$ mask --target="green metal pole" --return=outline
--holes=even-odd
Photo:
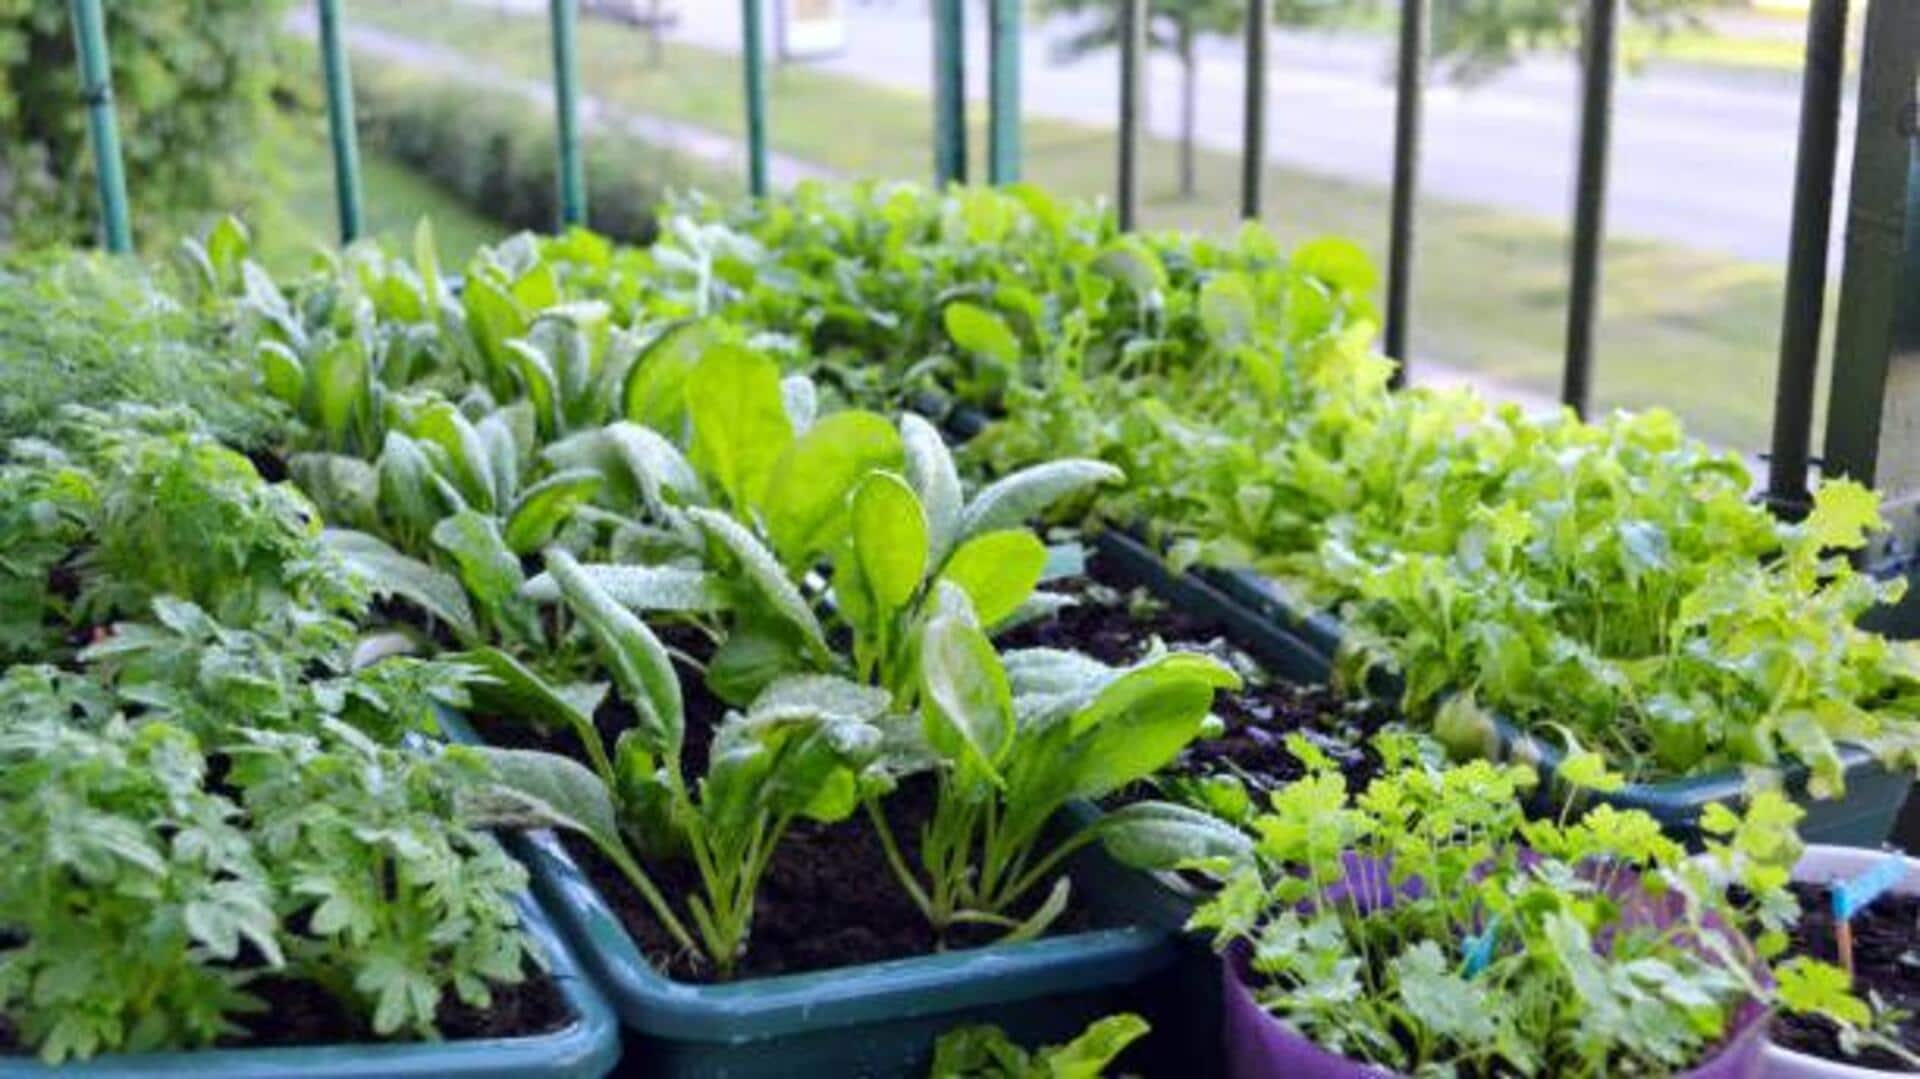
[[[1118,145],[1117,214],[1121,230],[1132,231],[1138,222],[1140,149],[1142,138],[1142,114],[1144,69],[1147,57],[1147,31],[1148,13],[1146,0],[1122,0],[1120,55],[1119,134]]]
[[[967,181],[967,136],[965,111],[964,48],[964,0],[933,0],[934,106],[935,179],[939,186]]]
[[[362,210],[359,165],[348,54],[341,36],[339,0],[319,0],[318,7],[323,73],[326,86],[330,135],[335,178],[338,226],[342,244],[353,243],[362,233]]]
[[[1022,0],[991,0],[989,71],[990,97],[989,164],[990,182],[999,185],[1018,182],[1021,170],[1021,68]]]
[[[1244,220],[1257,221],[1261,217],[1266,167],[1266,108],[1268,96],[1268,51],[1270,32],[1271,0],[1249,0],[1245,41],[1244,112],[1241,215]]]
[[[100,0],[71,0],[70,11],[80,66],[83,97],[88,107],[91,143],[94,154],[105,246],[110,252],[123,253],[132,251],[127,193],[112,92],[110,61]]]
[[[748,187],[751,195],[757,198],[767,195],[766,88],[764,65],[763,20],[761,0],[742,0],[742,14],[747,136],[748,144]]]
[[[575,42],[576,0],[550,0],[550,18],[556,97],[559,165],[560,221],[562,227],[581,225],[586,221],[587,198],[578,127],[578,72]]]

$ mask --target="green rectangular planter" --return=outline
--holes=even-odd
[[[1847,846],[1877,847],[1886,841],[1907,799],[1914,778],[1910,774],[1887,770],[1871,753],[1855,745],[1841,745],[1838,752],[1845,767],[1846,795],[1840,799],[1811,799],[1805,790],[1810,770],[1797,764],[1782,770],[1784,789],[1807,811],[1798,828],[1805,842]],[[1736,771],[1651,783],[1634,783],[1594,799],[1621,809],[1640,809],[1656,819],[1667,834],[1692,846],[1703,838],[1698,823],[1706,807],[1714,803],[1743,804],[1746,780]],[[1561,751],[1498,720],[1499,757],[1533,763],[1542,774],[1540,812],[1557,811],[1547,780],[1555,771],[1562,757]]]
[[[324,1077],[328,1079],[516,1079],[590,1079],[608,1074],[621,1059],[617,1019],[551,921],[530,897],[521,897],[519,904],[526,929],[548,961],[551,974],[574,1012],[573,1021],[558,1031],[524,1037],[433,1042],[377,1043],[315,1047],[233,1048],[177,1052],[100,1056],[88,1061],[52,1066],[31,1058],[0,1058],[0,1077],[7,1079],[59,1076],[196,1076],[211,1079],[278,1079],[282,1077]]]
[[[1329,678],[1340,641],[1340,624],[1324,613],[1302,611],[1266,580],[1247,572],[1207,571],[1197,576],[1219,603],[1238,610],[1220,616],[1231,625],[1248,619],[1267,622],[1270,629],[1253,640],[1261,647],[1249,649],[1290,677],[1315,681]],[[1855,745],[1840,746],[1846,779],[1846,796],[1836,800],[1813,800],[1806,795],[1807,769],[1796,764],[1783,770],[1784,786],[1807,812],[1799,831],[1807,842],[1876,847],[1887,839],[1912,787],[1912,775],[1886,770],[1871,753]],[[1705,807],[1716,802],[1739,802],[1745,783],[1739,772],[1728,772],[1652,783],[1636,783],[1596,799],[1623,809],[1641,809],[1658,820],[1669,834],[1688,843],[1699,840],[1698,820]],[[1560,752],[1503,720],[1496,723],[1496,757],[1533,762],[1547,779],[1560,761]],[[1102,550],[1121,552],[1117,557],[1144,567],[1159,560],[1152,550],[1130,536],[1102,537]],[[1548,802],[1550,784],[1542,782],[1540,811],[1551,812],[1558,807]],[[1270,658],[1269,652],[1291,653],[1282,659]]]
[[[1151,976],[1172,966],[1177,952],[1170,933],[1142,927],[1116,928],[812,973],[702,986],[673,981],[652,968],[599,892],[549,832],[506,837],[510,847],[529,867],[538,893],[608,998],[624,1026],[628,1051],[651,1075],[673,1077],[924,1076],[935,1037],[957,1026],[995,1022],[1025,1044],[1060,1043],[1096,1018],[1141,1006],[1141,987]],[[1121,908],[1109,900],[1110,882],[1129,873],[1095,850],[1070,860],[1076,895],[1107,924]],[[476,742],[474,731],[456,716],[442,717],[451,737]]]

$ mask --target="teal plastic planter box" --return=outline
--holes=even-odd
[[[520,901],[524,926],[548,960],[549,970],[573,1012],[572,1022],[557,1031],[523,1037],[433,1042],[377,1043],[316,1047],[238,1048],[130,1055],[106,1055],[84,1062],[50,1066],[32,1058],[0,1058],[0,1078],[39,1079],[56,1076],[194,1076],[206,1079],[279,1079],[285,1077],[340,1079],[516,1079],[590,1079],[608,1074],[619,1061],[621,1046],[616,1018],[550,920],[529,897]]]
[[[703,985],[675,982],[651,967],[611,908],[550,832],[507,836],[508,846],[530,867],[536,892],[575,947],[623,1023],[628,1054],[650,1077],[925,1076],[935,1038],[956,1026],[996,1023],[1023,1044],[1065,1042],[1095,1018],[1143,1006],[1142,983],[1174,964],[1176,943],[1167,932],[1139,927],[1108,929],[812,973]],[[1131,874],[1096,851],[1070,860],[1076,894],[1100,921],[1109,921],[1121,909],[1105,901],[1111,881]],[[442,718],[454,738],[473,741],[475,732],[457,717]],[[891,879],[872,883],[874,887],[895,887]]]
[[[1326,614],[1300,611],[1270,582],[1246,572],[1211,571],[1188,575],[1187,594],[1205,594],[1229,625],[1263,621],[1267,628],[1242,645],[1289,677],[1317,681],[1329,678],[1340,641],[1340,624]],[[1807,768],[1794,764],[1783,771],[1784,786],[1807,812],[1799,829],[1806,842],[1875,847],[1886,840],[1907,799],[1913,776],[1888,770],[1867,750],[1847,744],[1839,749],[1846,770],[1846,795],[1838,800],[1813,800],[1806,795]],[[1740,773],[1728,772],[1653,783],[1634,784],[1596,799],[1623,809],[1641,809],[1658,820],[1669,834],[1688,843],[1699,840],[1698,820],[1707,805],[1717,802],[1739,803],[1746,785]],[[1503,721],[1496,724],[1495,756],[1535,763],[1547,780],[1562,757],[1557,749]],[[1102,549],[1151,576],[1153,563],[1162,576],[1172,576],[1151,550],[1130,536],[1102,537]],[[1553,812],[1550,783],[1542,782],[1540,812]]]

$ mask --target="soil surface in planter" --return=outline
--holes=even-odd
[[[1225,626],[1199,612],[1175,608],[1144,591],[1125,588],[1094,553],[1088,559],[1086,575],[1049,584],[1046,589],[1075,598],[1076,604],[1046,619],[1013,629],[996,639],[1002,649],[1042,647],[1077,650],[1111,665],[1129,664],[1143,658],[1156,638],[1170,649],[1206,652],[1235,668],[1247,682],[1243,691],[1216,693],[1214,712],[1227,726],[1222,736],[1193,743],[1165,773],[1178,777],[1202,777],[1225,773],[1239,775],[1252,790],[1274,790],[1302,777],[1307,769],[1285,744],[1288,734],[1299,733],[1338,764],[1352,789],[1361,790],[1379,773],[1381,762],[1367,741],[1392,718],[1389,709],[1377,703],[1346,699],[1327,685],[1300,685],[1271,675],[1232,643]]]
[[[1920,927],[1920,895],[1887,895],[1853,919],[1855,992],[1863,999],[1876,992],[1888,1006],[1911,1014],[1898,1025],[1899,1039],[1907,1049],[1920,1052]],[[1875,1048],[1858,1057],[1847,1057],[1840,1047],[1838,1027],[1824,1018],[1783,1014],[1774,1018],[1772,1039],[1784,1048],[1829,1060],[1895,1072],[1910,1072],[1914,1069],[1889,1052]],[[1791,886],[1803,910],[1788,953],[1838,963],[1829,887],[1797,882]]]
[[[757,896],[749,945],[733,973],[734,980],[832,969],[992,943],[1004,931],[983,927],[959,927],[940,941],[899,883],[865,811],[834,825],[796,820],[777,847]],[[619,870],[580,836],[562,834],[564,848],[600,892],[654,968],[682,982],[715,982],[712,969],[695,965],[657,921],[650,906]],[[714,728],[725,715],[726,706],[708,692],[696,673],[682,670],[687,716],[684,756],[691,783],[707,759]],[[911,779],[885,800],[884,810],[907,865],[919,868],[919,832],[933,810],[932,784]],[[489,744],[551,750],[585,761],[583,749],[571,731],[542,732],[508,720],[474,716],[474,725]],[[644,866],[683,920],[688,920],[684,898],[701,890],[698,871],[683,859]],[[594,717],[608,746],[632,720],[624,704],[610,699]],[[1054,934],[1088,929],[1092,921],[1072,905],[1049,930]],[[1049,882],[1035,889],[1015,914],[1024,917],[1044,899]],[[670,645],[698,654],[694,641],[668,630],[659,634]]]
[[[415,1040],[409,1033],[380,1038],[365,1021],[315,984],[288,978],[267,977],[250,983],[245,989],[265,1002],[263,1012],[234,1017],[245,1032],[219,1040],[218,1049],[247,1049],[358,1045],[373,1048],[380,1044]],[[519,985],[492,986],[492,1006],[482,1009],[463,1004],[449,991],[438,1008],[437,1023],[442,1037],[450,1041],[529,1037],[561,1030],[573,1021],[573,1014],[559,985],[545,971],[531,969]],[[19,1041],[19,1032],[7,1016],[0,1015],[0,1055],[24,1055],[31,1050]]]

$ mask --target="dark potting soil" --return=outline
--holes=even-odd
[[[268,448],[251,448],[243,452],[261,479],[268,483],[278,483],[286,481],[291,477],[285,456],[276,450]]]
[[[820,971],[987,944],[1001,934],[987,927],[959,927],[940,940],[900,885],[865,811],[835,825],[796,820],[775,850],[756,900],[750,941],[732,976],[737,979]],[[682,982],[712,983],[712,968],[696,966],[658,922],[647,902],[618,869],[581,837],[564,833],[560,839],[655,968]],[[884,811],[908,866],[919,866],[919,832],[933,810],[932,783],[910,779],[884,801]],[[696,673],[683,671],[687,718],[683,756],[692,774],[707,760],[713,732],[727,708],[707,691]],[[585,761],[583,749],[571,731],[543,731],[515,721],[482,716],[473,718],[475,728],[490,745],[555,751]],[[687,861],[663,861],[644,868],[685,921],[684,897],[700,891],[699,872]],[[633,720],[625,704],[609,698],[594,720],[608,746]],[[1050,932],[1071,932],[1089,928],[1091,920],[1072,903]],[[1024,916],[1043,900],[1050,883],[1037,888],[1017,915]]]
[[[834,825],[795,822],[777,849],[757,896],[750,942],[733,975],[737,979],[821,971],[989,944],[1001,933],[985,927],[959,927],[941,941],[900,886],[870,821],[862,814]],[[653,916],[650,908],[622,874],[584,840],[565,835],[563,843],[630,932],[650,963],[679,981],[714,982],[713,971],[693,966]],[[884,809],[907,864],[918,866],[918,835],[932,808],[931,784],[908,782],[886,800]],[[669,898],[691,894],[700,887],[698,873],[687,862],[669,862],[647,869]],[[1049,929],[1052,934],[1088,929],[1092,922],[1073,906]],[[1024,916],[1045,897],[1043,884],[1017,914]]]
[[[234,1017],[244,1032],[220,1039],[216,1047],[236,1049],[378,1044],[383,1041],[409,1041],[408,1034],[382,1040],[360,1017],[314,983],[287,978],[267,977],[253,981],[245,988],[266,1004],[260,1013]],[[532,966],[518,985],[493,985],[491,1007],[476,1008],[463,1003],[449,993],[438,1008],[437,1023],[442,1037],[450,1041],[529,1037],[561,1030],[574,1019],[564,994],[549,974]],[[19,1042],[19,1032],[7,1017],[0,1014],[0,1055],[24,1055],[31,1050]]]
[[[268,1004],[264,1013],[239,1018],[247,1033],[220,1042],[223,1047],[309,1046],[375,1042],[381,1040],[333,997],[312,983],[288,979],[262,979],[248,988]],[[564,995],[550,975],[535,968],[518,985],[492,986],[490,1008],[474,1008],[449,993],[438,1008],[437,1023],[443,1038],[454,1040],[526,1037],[561,1030],[573,1019]]]
[[[1120,588],[1097,553],[1089,558],[1086,575],[1045,586],[1078,601],[1054,616],[1004,633],[995,642],[1004,649],[1042,647],[1078,650],[1111,665],[1133,663],[1147,652],[1156,638],[1169,648],[1208,653],[1238,670],[1247,683],[1241,691],[1216,693],[1214,712],[1227,727],[1222,736],[1193,743],[1166,772],[1174,776],[1201,777],[1224,773],[1237,774],[1254,790],[1271,790],[1301,778],[1307,769],[1285,744],[1286,736],[1297,732],[1338,764],[1352,789],[1361,790],[1379,773],[1381,761],[1367,742],[1392,719],[1389,708],[1375,702],[1346,699],[1328,685],[1300,685],[1269,675],[1230,642],[1227,627],[1202,613],[1172,607],[1144,592]]]
[[[1910,1013],[1897,1025],[1900,1042],[1911,1051],[1920,1051],[1920,895],[1891,895],[1883,897],[1853,919],[1855,991],[1863,1000],[1875,992],[1887,1006]],[[1915,1069],[1887,1051],[1875,1048],[1858,1057],[1847,1057],[1839,1043],[1839,1029],[1827,1019],[1782,1013],[1773,1020],[1772,1037],[1777,1044],[1797,1052],[1854,1065],[1907,1073]],[[1789,953],[1837,963],[1830,891],[1825,885],[1797,883],[1791,885],[1804,913],[1794,931]]]

